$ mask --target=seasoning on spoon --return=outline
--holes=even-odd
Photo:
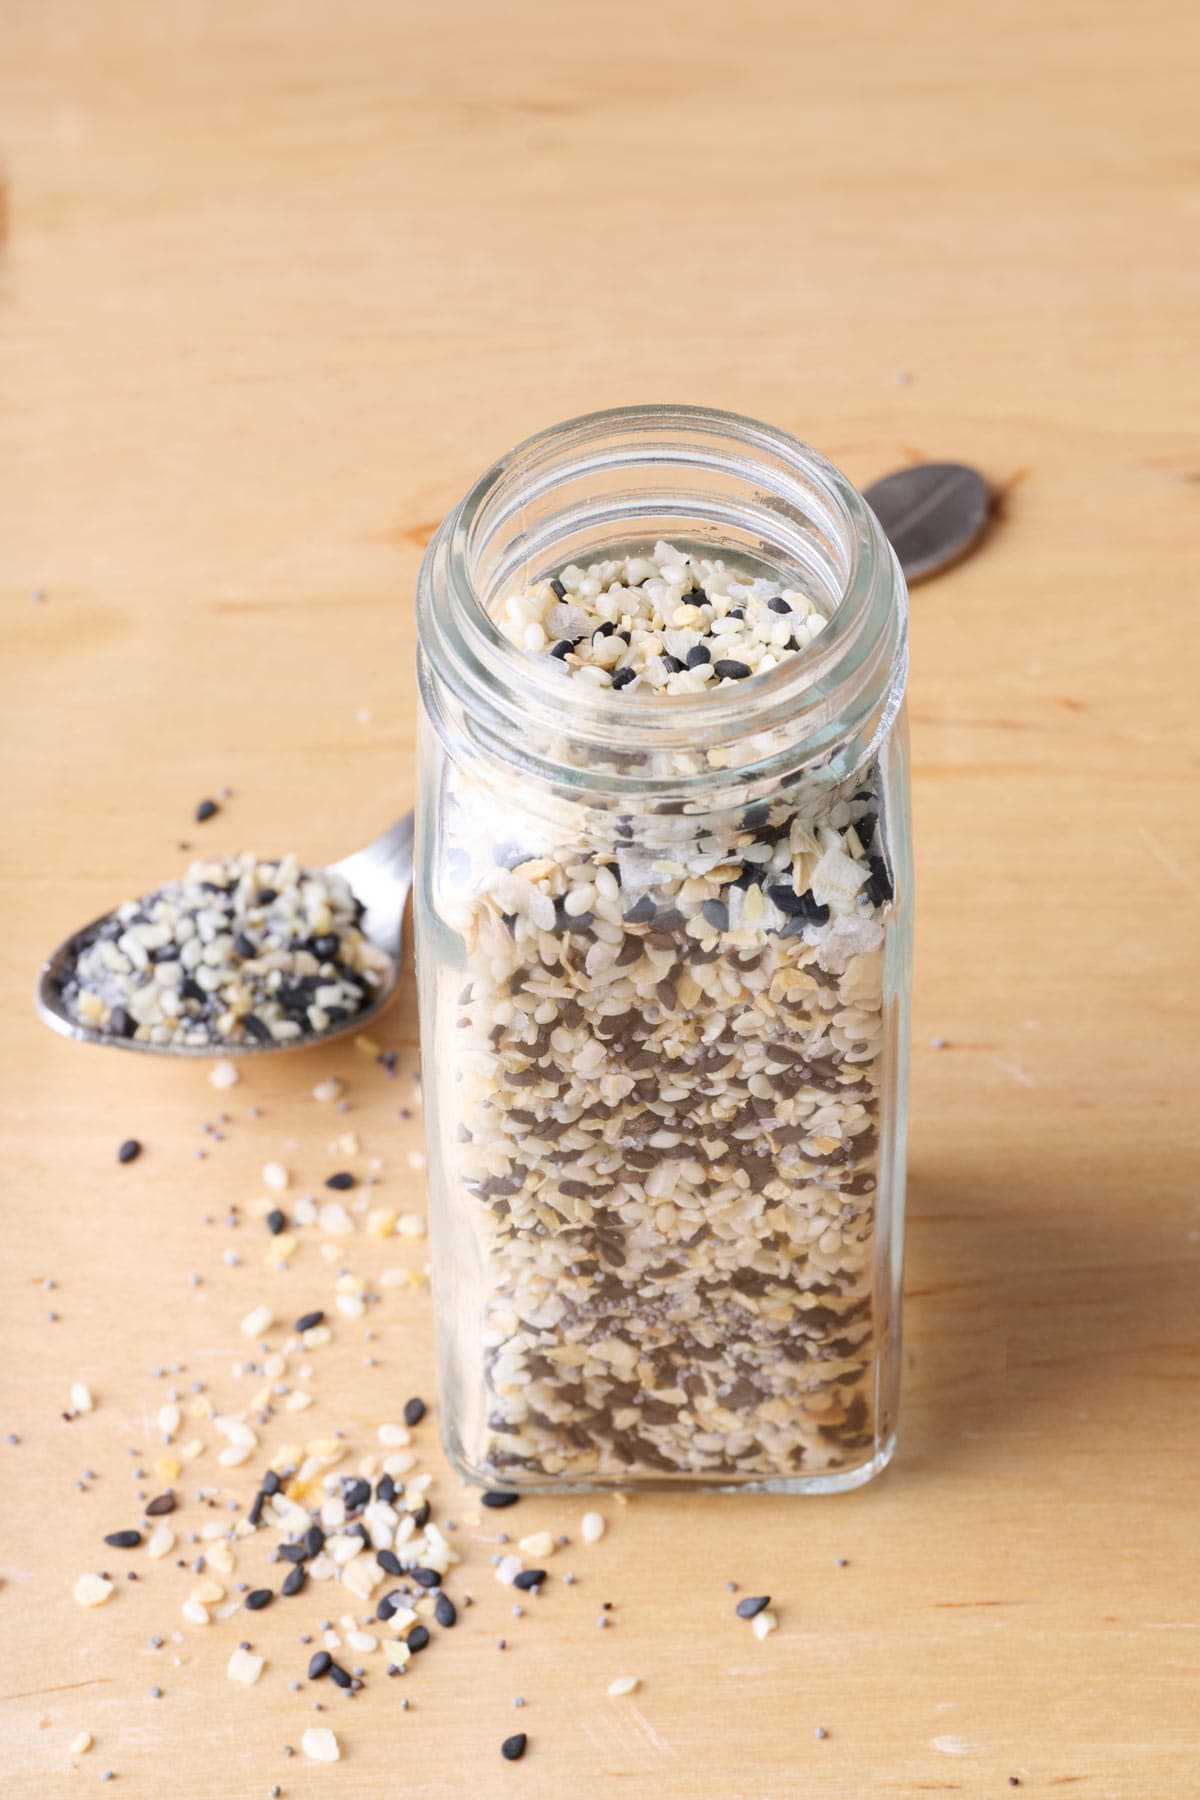
[[[81,1024],[112,1036],[153,1044],[195,1047],[286,1043],[324,1031],[371,1006],[389,979],[390,961],[359,929],[363,909],[344,877],[328,869],[303,867],[294,855],[266,863],[247,853],[231,858],[193,864],[185,877],[115,909],[78,953],[62,987],[65,1007]]]

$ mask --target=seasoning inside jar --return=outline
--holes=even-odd
[[[441,1055],[453,1052],[454,1086],[440,1116],[454,1128],[444,1230],[478,1272],[483,1393],[471,1405],[457,1363],[457,1439],[473,1473],[517,1484],[679,1478],[780,1485],[866,1465],[877,1441],[876,1370],[888,1307],[876,1305],[880,1109],[890,1057],[884,1005],[884,942],[895,889],[881,818],[887,804],[877,756],[814,780],[801,776],[748,805],[711,807],[658,799],[586,808],[551,794],[526,797],[467,759],[449,761],[441,797],[433,909],[463,944],[452,1001],[444,982],[423,1009]],[[757,679],[818,641],[829,616],[806,591],[732,558],[664,543],[577,564],[498,598],[491,614],[511,647],[559,666],[564,684],[657,708],[667,697],[744,692],[751,731]],[[722,751],[701,742],[673,759],[682,770],[722,766]],[[473,1326],[457,1297],[447,1335],[460,1352]],[[434,1010],[455,1035],[441,1045]]]

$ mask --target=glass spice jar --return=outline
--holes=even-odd
[[[542,432],[492,466],[442,524],[424,560],[418,592],[421,764],[416,923],[441,1400],[447,1452],[467,1479],[524,1491],[672,1485],[822,1493],[859,1486],[885,1465],[893,1449],[898,1378],[912,889],[904,712],[907,600],[902,572],[871,511],[837,469],[792,436],[734,414],[651,405],[594,414]]]

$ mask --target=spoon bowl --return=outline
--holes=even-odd
[[[108,912],[71,934],[54,950],[41,967],[35,987],[35,1007],[42,1020],[60,1035],[82,1042],[147,1054],[208,1060],[305,1049],[360,1030],[383,1011],[395,992],[400,972],[404,914],[414,875],[414,815],[410,811],[367,847],[329,866],[329,872],[341,874],[364,909],[358,925],[365,938],[388,959],[387,975],[372,1002],[344,1020],[339,1020],[319,1032],[309,1032],[283,1042],[250,1040],[237,1043],[214,1042],[201,1045],[158,1044],[120,1036],[84,1024],[67,1009],[64,991],[78,957],[113,915]]]

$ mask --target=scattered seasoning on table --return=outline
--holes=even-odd
[[[324,1184],[326,1188],[338,1191],[347,1191],[353,1189],[356,1184],[356,1177],[350,1171],[338,1171],[326,1178]]]
[[[814,1737],[821,1740],[826,1739],[829,1735],[827,1729],[822,1726],[817,1726],[814,1731]]]
[[[412,1427],[418,1424],[425,1417],[427,1409],[423,1399],[416,1397],[410,1399],[404,1404],[403,1415],[406,1426]]]
[[[117,1157],[118,1163],[124,1165],[132,1162],[140,1156],[143,1147],[140,1141],[131,1138],[122,1142],[118,1150]]]
[[[145,1508],[146,1517],[160,1517],[171,1513],[175,1510],[176,1498],[173,1490],[168,1490],[150,1501]]]
[[[487,1490],[481,1496],[481,1503],[485,1508],[494,1509],[502,1509],[516,1504],[521,1496],[517,1493],[498,1490]]]
[[[273,1590],[265,1588],[254,1589],[245,1596],[244,1606],[251,1611],[260,1610],[268,1605],[274,1597]]]
[[[527,1733],[517,1733],[505,1739],[501,1746],[501,1754],[504,1759],[511,1762],[519,1760],[525,1755],[528,1743]]]
[[[194,810],[194,818],[197,823],[204,823],[218,813],[220,809],[217,802],[210,798],[205,798],[198,803]]]
[[[747,1597],[737,1603],[736,1612],[738,1617],[747,1620],[752,1620],[770,1604],[770,1596],[766,1595],[757,1596]]]
[[[139,1531],[132,1529],[116,1531],[105,1536],[103,1541],[108,1546],[125,1549],[138,1547],[142,1542],[142,1535]]]

